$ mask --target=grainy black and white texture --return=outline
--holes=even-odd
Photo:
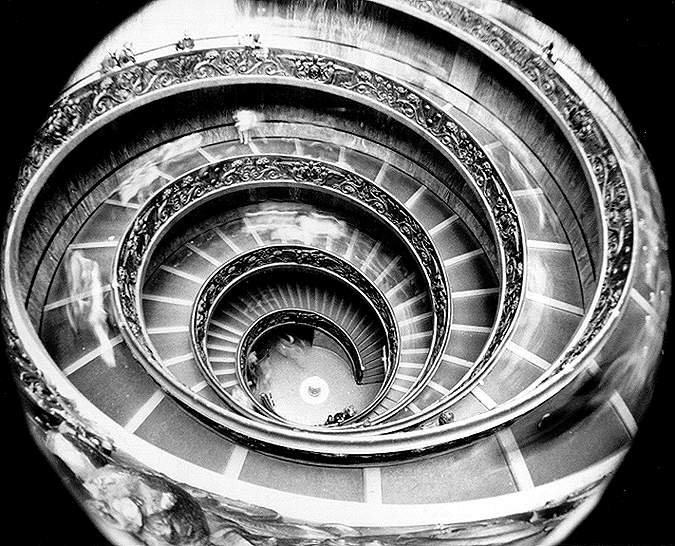
[[[668,134],[664,119],[670,107],[665,78],[671,61],[667,31],[673,22],[673,3],[657,2],[646,7],[605,2],[590,6],[583,2],[569,2],[559,6],[526,5],[539,17],[576,44],[608,82],[636,128],[661,182],[667,180]],[[136,3],[71,3],[67,5],[29,4],[21,5],[6,1],[11,26],[7,37],[6,73],[14,76],[4,83],[10,94],[9,123],[5,128],[12,136],[7,144],[3,172],[5,181],[13,180],[34,133],[44,117],[47,106],[76,64],[107,31],[137,8]],[[660,496],[672,492],[672,459],[662,440],[669,426],[667,392],[673,386],[672,371],[662,365],[657,381],[654,401],[644,419],[633,449],[595,512],[565,543],[572,544],[661,544],[670,542],[666,504]],[[2,391],[7,437],[11,439],[3,450],[4,469],[12,482],[7,491],[12,500],[7,519],[26,531],[32,544],[105,544],[67,493],[22,426],[23,415],[5,366],[2,373]],[[662,187],[666,211],[670,209],[671,197],[666,188]],[[672,351],[669,337],[665,347],[665,363]]]

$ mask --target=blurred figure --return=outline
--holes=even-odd
[[[452,411],[446,410],[439,415],[438,420],[438,424],[441,425],[445,425],[454,422],[455,418],[454,414]]]
[[[86,505],[106,526],[107,534],[114,537],[114,543],[153,546],[209,546],[209,529],[205,513],[194,497],[173,482],[159,475],[130,468],[108,461],[103,464],[92,459],[82,448],[78,439],[66,430],[60,428],[46,433],[45,446],[65,464],[77,479],[85,498]]]
[[[110,367],[115,367],[115,361],[113,348],[109,338],[107,315],[104,304],[104,292],[99,265],[96,261],[84,257],[81,251],[74,251],[69,255],[67,271],[69,294],[72,301],[67,305],[66,309],[68,320],[72,329],[77,333],[89,328],[99,342],[101,350],[101,358]]]
[[[269,53],[269,48],[268,48],[262,44],[260,33],[256,32],[254,33],[249,33],[241,35],[238,38],[239,45],[251,50],[256,57],[260,59],[264,59],[268,57]]]
[[[634,328],[635,335],[634,340],[629,350],[614,360],[602,373],[599,387],[591,402],[597,405],[602,403],[616,391],[620,392],[624,401],[629,408],[648,403],[654,383],[654,379],[661,350],[664,332],[664,325],[659,323],[658,317],[652,316],[646,316],[642,327]]]
[[[646,316],[642,325],[634,325],[635,336],[625,350],[609,364],[600,363],[601,370],[580,375],[570,387],[572,392],[566,403],[562,404],[562,399],[557,402],[558,408],[543,415],[537,424],[537,436],[532,441],[558,436],[564,431],[573,430],[577,424],[599,412],[618,394],[628,409],[633,411],[646,405],[649,401],[663,336],[663,325],[659,323],[656,317]]]
[[[254,153],[260,153],[252,142],[252,134],[259,126],[263,118],[257,113],[251,110],[239,110],[234,114],[235,126],[239,135],[239,139],[242,144],[250,146]]]
[[[141,202],[145,201],[153,192],[152,188],[155,181],[161,178],[162,175],[154,162],[148,162],[139,169],[135,171],[132,175],[123,182],[118,191],[121,203],[127,203],[136,198]]]
[[[104,74],[114,70],[136,62],[135,54],[133,50],[133,46],[130,42],[126,42],[122,47],[115,51],[107,53],[100,65],[100,71]]]
[[[201,146],[203,139],[202,134],[191,134],[180,138],[163,146],[159,149],[160,155],[156,163],[162,163],[170,161],[181,155],[195,150]]]
[[[334,424],[339,425],[356,415],[356,411],[353,405],[350,404],[342,411],[335,414],[329,414],[324,424],[326,425],[330,425]]]
[[[319,238],[325,238],[334,241],[344,237],[348,230],[346,223],[332,217],[314,212],[297,212],[290,215],[288,211],[272,210],[262,210],[264,211],[249,213],[245,216],[251,220],[246,222],[245,231],[249,232],[253,230],[267,233],[269,239],[287,242],[299,242],[305,245],[314,246],[320,244]]]
[[[250,411],[255,411],[252,401],[250,399],[239,386],[235,386],[231,392],[231,396],[233,400],[237,405],[246,409]]]
[[[338,221],[331,217],[322,215],[314,212],[298,216],[297,219],[298,228],[304,233],[313,238],[311,244],[316,237],[325,237],[329,239],[337,239],[345,232],[344,222]]]
[[[193,38],[189,36],[186,30],[185,32],[183,38],[178,41],[175,45],[176,51],[188,51],[194,49],[195,45],[195,42]]]
[[[542,51],[551,64],[555,64],[557,62],[557,58],[554,54],[554,44],[555,43],[551,42],[549,44],[542,48]]]
[[[201,146],[203,138],[201,134],[191,134],[168,143],[149,153],[150,159],[142,166],[131,174],[120,186],[118,190],[119,198],[122,203],[127,203],[134,199],[142,203],[146,200],[169,179],[158,167],[158,165],[169,163],[184,155],[197,149]]]
[[[297,338],[290,334],[285,334],[280,336],[275,348],[277,352],[297,365],[300,357],[309,346],[306,340],[299,338]]]

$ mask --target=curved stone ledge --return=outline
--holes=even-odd
[[[386,396],[397,369],[400,356],[400,344],[398,328],[391,308],[384,296],[361,272],[335,255],[308,247],[288,245],[277,245],[254,250],[234,258],[215,271],[202,287],[194,303],[190,330],[193,342],[193,349],[199,366],[208,382],[230,407],[237,409],[238,405],[226,390],[221,387],[209,361],[206,342],[211,316],[218,305],[234,289],[253,275],[265,272],[269,273],[282,268],[305,270],[330,277],[335,282],[348,286],[365,305],[371,309],[379,320],[386,343],[383,361],[385,378],[376,397],[349,422],[366,415]],[[246,367],[248,351],[256,340],[265,330],[283,323],[296,323],[311,324],[311,318],[315,319],[315,327],[332,335],[350,357],[356,382],[360,384],[364,371],[360,355],[349,336],[329,318],[318,313],[302,309],[282,309],[262,316],[244,332],[237,350],[237,374],[244,389],[254,401],[260,412],[278,421],[279,416],[270,412],[255,400],[246,385],[243,371]],[[242,413],[251,417],[258,417],[242,407]]]
[[[361,414],[368,413],[386,394],[398,364],[400,343],[398,328],[392,309],[383,294],[357,269],[338,257],[326,252],[304,246],[280,245],[265,247],[251,251],[234,258],[217,269],[202,286],[194,302],[190,328],[195,356],[204,376],[217,393],[232,407],[236,407],[236,403],[220,384],[210,365],[206,345],[208,327],[214,310],[229,292],[251,275],[266,271],[272,271],[281,267],[291,267],[305,269],[330,276],[335,281],[347,285],[358,294],[360,298],[370,306],[380,320],[386,342],[385,367],[389,373],[374,401]],[[256,330],[245,332],[239,351],[240,366],[248,351],[242,349],[249,336],[256,337]],[[254,413],[243,411],[251,417],[256,417]],[[344,340],[346,334],[339,337]],[[347,336],[348,345],[352,345]]]
[[[425,13],[432,13],[437,19],[456,26],[459,32],[483,43],[484,51],[490,48],[491,54],[503,56],[512,68],[519,70],[523,79],[529,78],[527,85],[537,89],[538,96],[544,96],[557,118],[563,120],[574,143],[585,154],[583,160],[601,198],[602,218],[608,235],[609,249],[602,279],[603,283],[588,317],[585,331],[575,339],[576,345],[557,362],[550,373],[567,372],[553,377],[564,381],[580,368],[582,357],[596,345],[613,319],[613,312],[625,299],[625,288],[630,278],[633,252],[633,220],[629,189],[625,186],[617,161],[599,127],[590,113],[563,84],[558,85],[557,75],[542,57],[530,51],[504,29],[466,8],[459,9],[453,2],[412,2]],[[81,118],[87,111],[79,108],[79,104],[65,101],[58,104],[54,113],[34,148],[32,158],[22,176],[24,183],[44,165],[45,159],[66,148],[61,148],[83,126]],[[318,74],[307,66],[301,77],[307,82],[323,85],[321,67]],[[510,408],[521,413],[544,399],[543,391],[523,406]],[[170,87],[169,78],[158,77],[151,82],[155,89],[161,89],[164,81]],[[115,73],[133,76],[135,67]],[[500,410],[498,419],[505,423],[508,412]],[[3,283],[3,298],[13,288]],[[16,311],[17,304],[11,293],[12,311]],[[267,70],[265,63],[261,62],[255,69]],[[99,114],[104,115],[107,110],[104,106]],[[261,52],[250,50],[254,57]],[[21,331],[31,330],[22,324]],[[158,65],[151,65],[151,70],[157,69]],[[105,86],[116,85],[107,81]],[[13,255],[10,247],[10,262]],[[12,223],[12,230],[18,226]]]
[[[434,321],[434,329],[430,350],[426,360],[429,364],[418,385],[435,370],[449,330],[450,312],[449,293],[442,263],[429,236],[421,226],[393,197],[361,176],[333,165],[315,160],[276,155],[262,155],[227,160],[209,165],[173,181],[147,202],[139,212],[120,245],[114,271],[114,285],[120,323],[130,332],[138,349],[149,355],[153,354],[152,346],[143,331],[140,309],[140,291],[149,254],[171,225],[197,206],[231,191],[245,188],[252,184],[278,184],[286,182],[333,192],[383,219],[410,249],[427,281]],[[499,333],[510,329],[509,314],[502,311],[502,318],[498,319],[495,332]],[[487,355],[475,368],[486,368],[491,359]],[[497,348],[498,336],[493,332],[493,353]]]

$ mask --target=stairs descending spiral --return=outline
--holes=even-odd
[[[527,26],[512,28],[518,9],[490,0],[479,11],[466,1],[372,1],[349,5],[250,1],[206,4],[186,36],[170,47],[170,2],[158,1],[143,13],[157,32],[138,36],[134,20],[111,35],[109,44],[131,37],[148,46],[107,56],[100,70],[87,59],[53,107],[22,172],[5,248],[3,278],[5,330],[43,441],[97,499],[92,518],[106,512],[113,520],[98,524],[112,541],[119,529],[146,544],[552,544],[564,539],[564,521],[595,501],[627,450],[644,407],[664,328],[670,285],[661,208],[649,166],[619,110],[594,97],[592,68],[570,81],[564,68],[577,57],[552,59],[534,45]],[[133,502],[147,517],[163,490],[185,504],[161,512],[180,529],[170,543],[145,521],[133,527],[119,495],[142,486],[154,493]],[[215,32],[212,20],[233,19],[250,32]]]

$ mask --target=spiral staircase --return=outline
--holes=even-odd
[[[650,166],[619,106],[592,70],[560,36],[516,8],[495,1],[377,0],[355,4],[269,1],[201,2],[176,22],[172,1],[161,0],[121,27],[83,64],[55,103],[25,162],[6,234],[3,276],[3,325],[39,439],[83,484],[83,501],[108,538],[119,544],[554,544],[595,500],[620,462],[637,428],[662,340],[670,290],[663,216]],[[166,507],[152,495],[131,495],[139,487],[174,497]],[[149,523],[159,513],[170,523],[169,536]]]

